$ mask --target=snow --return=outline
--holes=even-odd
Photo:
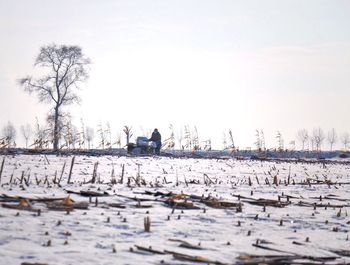
[[[55,264],[159,264],[163,261],[167,264],[192,264],[175,258],[171,254],[160,255],[138,250],[135,245],[162,251],[166,250],[205,258],[231,264],[238,262],[239,255],[281,255],[281,252],[259,248],[252,245],[258,242],[262,246],[292,253],[321,257],[338,257],[335,263],[350,262],[350,258],[336,255],[332,250],[350,250],[349,233],[350,165],[345,163],[290,163],[278,161],[267,162],[255,160],[177,158],[165,157],[148,157],[106,156],[96,157],[76,156],[71,178],[71,184],[67,184],[72,157],[49,155],[18,155],[14,156],[0,156],[0,162],[5,158],[4,167],[1,178],[0,195],[17,196],[28,198],[63,198],[68,195],[67,191],[92,191],[108,193],[109,196],[98,197],[98,206],[95,205],[95,197],[91,198],[88,209],[75,209],[70,212],[49,210],[44,202],[31,201],[32,208],[41,209],[40,215],[36,212],[0,207],[0,250],[1,264],[20,264],[24,262]],[[173,209],[163,202],[168,198],[146,194],[145,191],[194,195],[216,198],[226,202],[242,203],[242,213],[235,208],[212,208],[198,201],[193,202],[199,209]],[[256,199],[260,198],[287,201],[287,194],[291,203],[283,207],[261,206],[248,203],[245,197]],[[180,243],[170,239],[182,240],[203,248],[199,250],[180,247]],[[70,197],[74,202],[89,202],[89,198],[71,192]],[[113,170],[117,183],[121,178],[123,164],[124,168],[123,184],[110,184]],[[144,219],[147,215],[151,219],[150,233],[144,231]],[[97,162],[97,183],[89,183]],[[60,177],[64,163],[66,163],[60,185],[54,184],[52,180]],[[126,208],[110,207],[108,203],[119,203]],[[21,175],[30,182],[20,184]],[[310,203],[309,207],[299,205],[300,201]],[[317,181],[321,182],[327,180],[330,184],[312,184]],[[149,199],[139,202],[131,198]],[[141,179],[140,186],[135,183],[135,179]],[[324,205],[314,208],[313,203]],[[304,183],[308,177],[311,185]],[[278,182],[273,184],[275,175]],[[12,202],[1,202],[8,205]],[[325,207],[329,202],[332,206]]]

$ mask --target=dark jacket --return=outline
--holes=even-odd
[[[149,141],[160,142],[161,142],[161,136],[159,132],[158,131],[154,131],[152,134],[151,139],[150,137]]]

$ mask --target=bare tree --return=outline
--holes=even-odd
[[[180,151],[181,150],[182,150],[184,149],[182,144],[183,136],[183,132],[181,128],[178,130],[177,137],[177,139]]]
[[[81,121],[81,126],[79,134],[79,142],[78,140],[79,147],[80,149],[84,148],[85,150],[85,139],[86,141],[85,125],[83,120],[81,117],[80,123]]]
[[[333,145],[336,143],[337,139],[337,135],[336,132],[334,128],[333,128],[328,132],[327,139],[327,140],[330,145],[330,151],[334,150],[333,149]]]
[[[340,139],[342,144],[343,144],[345,152],[346,151],[348,150],[348,146],[350,142],[350,134],[348,132],[344,132],[341,136]]]
[[[309,138],[309,135],[307,130],[306,129],[302,129],[297,132],[297,139],[301,142],[302,146],[302,151],[304,151],[305,147],[305,145],[307,142]]]
[[[310,140],[311,150],[314,151],[315,149],[315,139],[312,135],[309,139]]]
[[[21,125],[20,129],[21,133],[25,140],[26,148],[28,148],[28,141],[32,134],[32,129],[31,125],[27,123],[26,125]]]
[[[124,126],[124,129],[123,130],[126,136],[126,144],[128,145],[133,134],[132,131],[132,127],[130,126]]]
[[[260,133],[259,130],[256,129],[256,135],[255,133],[256,140],[254,144],[255,144],[256,148],[257,151],[260,152],[262,150]]]
[[[3,147],[4,146],[7,147],[11,147],[16,145],[15,141],[16,137],[16,130],[13,124],[9,121],[8,121],[7,125],[4,126],[2,130],[2,135],[4,143]]]
[[[321,151],[321,147],[323,142],[325,138],[325,135],[323,131],[320,127],[313,129],[313,135],[312,137],[314,141],[316,149],[316,151]]]
[[[100,141],[99,145],[103,150],[105,147],[106,139],[106,135],[101,123],[98,125],[98,129],[97,131],[100,137]]]
[[[94,136],[94,129],[91,127],[86,127],[86,140],[88,143],[88,149],[91,149],[91,143],[93,142]]]
[[[223,150],[226,150],[227,148],[227,143],[226,134],[224,131],[222,137],[223,137],[222,140],[223,146]]]
[[[290,149],[294,151],[295,149],[295,140],[291,140],[289,143],[290,147]]]
[[[276,136],[276,137],[278,145],[278,151],[281,151],[279,152],[283,151],[284,147],[284,141],[282,135],[278,130]]]
[[[62,106],[79,102],[79,98],[76,91],[80,83],[85,81],[88,77],[88,65],[91,63],[89,58],[86,58],[82,52],[81,48],[77,46],[72,46],[51,44],[46,46],[41,47],[39,54],[36,59],[34,66],[38,66],[47,69],[47,74],[39,78],[34,78],[30,76],[20,79],[19,83],[28,92],[37,94],[41,102],[49,102],[53,103],[54,118],[53,139],[53,150],[58,150],[59,137],[60,133],[59,119]]]
[[[46,118],[47,125],[45,130],[48,143],[53,143],[55,135],[54,130],[56,124],[57,128],[58,132],[57,137],[57,144],[59,148],[63,148],[67,143],[67,132],[69,135],[72,125],[72,121],[71,123],[72,118],[70,113],[66,112],[60,111],[58,115],[58,119],[57,124],[55,123],[55,114],[54,110],[51,110],[48,114]],[[60,145],[62,140],[66,141],[63,145],[59,146]]]
[[[260,132],[260,142],[261,148],[264,152],[266,149],[265,138],[263,129],[261,129]]]
[[[79,141],[79,133],[78,128],[74,125],[72,125],[71,134],[71,138],[72,148],[75,149],[76,149],[76,145]]]
[[[193,149],[192,148],[192,139],[190,129],[188,124],[186,127],[185,125],[184,132],[184,138],[186,142],[186,143],[185,147],[189,150]]]
[[[235,150],[235,143],[234,142],[232,130],[230,129],[228,133],[229,135],[230,144],[230,148],[233,150]]]
[[[112,148],[112,137],[111,128],[109,122],[107,122],[106,125],[105,133],[106,143],[106,147],[111,148]]]
[[[200,150],[201,148],[199,144],[200,140],[199,142],[199,136],[198,131],[196,126],[194,126],[194,129],[191,134],[192,139],[191,140],[193,148],[193,150]]]

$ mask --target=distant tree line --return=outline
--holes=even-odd
[[[78,126],[73,124],[70,115],[67,115],[59,135],[58,142],[58,148],[70,150],[78,149],[82,150],[95,148],[99,149],[120,148],[124,148],[130,141],[135,141],[137,136],[151,136],[152,129],[145,130],[141,128],[138,132],[131,126],[126,125],[117,132],[113,133],[109,123],[102,124],[98,124],[96,129],[91,126],[87,126],[81,118]],[[333,127],[326,135],[320,127],[313,129],[311,133],[305,129],[298,130],[296,134],[296,140],[290,140],[287,145],[281,131],[276,131],[275,142],[271,144],[269,150],[266,146],[265,139],[265,132],[261,129],[255,131],[254,149],[261,152],[271,150],[282,152],[285,151],[297,150],[297,144],[300,148],[298,150],[305,151],[319,152],[323,150],[333,151],[335,144],[342,146],[342,150],[348,151],[350,142],[350,135],[347,131],[338,135]],[[212,144],[211,139],[201,139],[199,132],[197,127],[187,125],[176,130],[171,123],[167,132],[163,133],[163,138],[162,149],[170,149],[194,151],[199,150],[212,150]],[[49,149],[53,142],[52,125],[48,119],[44,125],[36,119],[34,127],[29,124],[20,125],[19,131],[26,148],[41,149]],[[16,147],[16,140],[18,136],[15,126],[9,121],[1,130],[0,139],[0,148],[7,148]],[[235,144],[233,132],[230,128],[227,133],[223,133],[222,148],[217,149],[228,150],[233,152],[239,151],[239,147]]]

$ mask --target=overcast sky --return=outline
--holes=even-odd
[[[350,1],[324,0],[292,0],[288,1],[242,0],[211,1],[205,0],[148,1],[144,0],[62,0],[58,1],[36,0],[0,0],[0,127],[11,120],[17,127],[28,122],[34,124],[36,116],[43,122],[50,105],[39,104],[36,98],[25,93],[16,83],[16,79],[33,73],[33,64],[41,46],[53,43],[81,46],[84,52],[92,61],[89,81],[81,87],[81,105],[67,108],[78,124],[81,117],[85,123],[96,128],[99,123],[110,123],[115,135],[126,125],[132,125],[138,136],[158,126],[165,139],[169,134],[168,126],[172,123],[177,130],[185,125],[197,126],[200,138],[204,140],[211,138],[215,147],[222,148],[222,132],[232,129],[236,144],[242,148],[253,146],[255,129],[264,129],[267,146],[272,147],[277,145],[275,137],[277,129],[282,133],[286,143],[294,139],[298,129],[303,128],[310,130],[319,126],[326,132],[334,127],[339,133],[350,131],[349,105],[350,97]]]

